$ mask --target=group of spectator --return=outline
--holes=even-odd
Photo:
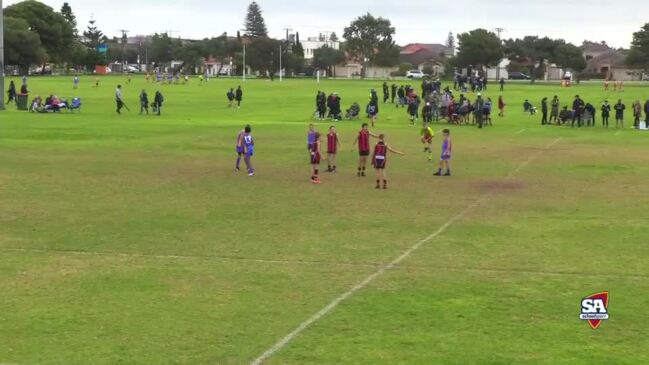
[[[44,99],[38,95],[32,100],[30,110],[32,112],[46,113],[47,112],[59,112],[62,110],[75,108],[76,109],[80,108],[80,99],[76,98],[74,103],[69,102],[68,99],[62,98],[55,95],[50,95]]]
[[[603,127],[609,128],[609,120],[614,114],[616,128],[624,128],[625,112],[627,108],[626,104],[620,99],[614,104],[610,104],[607,99],[597,108],[592,103],[584,101],[579,95],[576,95],[571,106],[565,105],[560,109],[561,102],[556,94],[548,104],[548,97],[542,99],[541,104],[542,125],[548,125],[553,123],[559,125],[569,125],[572,127],[594,127],[599,109]],[[639,128],[642,120],[649,125],[649,99],[643,105],[640,100],[636,100],[631,107],[634,119],[634,128]],[[524,105],[525,111],[535,115],[536,110],[527,100]]]
[[[15,83],[13,80],[11,80],[8,88],[7,93],[8,99],[6,103],[7,105],[12,102],[16,103],[16,99],[18,95]],[[21,84],[20,94],[24,95],[28,94],[27,80],[26,77],[23,77],[22,86]]]
[[[488,85],[488,80],[485,76],[469,75],[464,75],[456,73],[454,77],[454,90],[458,90],[462,92],[468,92],[470,88],[472,93],[487,91]]]
[[[321,121],[330,118],[335,121],[339,121],[342,119],[341,102],[341,98],[336,91],[327,96],[325,92],[318,90],[316,98],[316,107],[318,118]],[[327,110],[329,111],[327,115]]]

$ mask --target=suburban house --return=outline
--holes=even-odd
[[[600,74],[604,78],[612,80],[629,81],[640,80],[642,76],[641,70],[634,69],[627,66],[625,62],[626,56],[623,52],[610,47],[603,42],[599,43],[584,41],[581,47],[585,58],[587,62],[586,72],[594,74]]]
[[[424,68],[431,68],[434,74],[442,74],[444,71],[444,62],[446,58],[453,55],[453,50],[445,45],[439,44],[412,43],[401,48],[400,55],[400,62],[412,64],[415,69],[424,70]]]
[[[304,56],[305,60],[313,60],[315,50],[319,49],[326,46],[337,50],[340,49],[340,42],[336,40],[331,40],[331,37],[329,35],[321,34],[317,37],[310,37],[305,41],[301,41],[302,46],[304,50]]]

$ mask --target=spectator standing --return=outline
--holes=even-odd
[[[619,99],[617,104],[613,107],[616,113],[616,128],[624,128],[624,112],[626,108],[625,104],[623,104],[621,99]]]

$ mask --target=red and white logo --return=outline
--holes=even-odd
[[[593,294],[581,300],[581,310],[580,319],[588,321],[589,324],[593,330],[597,329],[601,325],[602,321],[609,319],[608,309],[609,299],[609,292],[602,292],[600,293]]]

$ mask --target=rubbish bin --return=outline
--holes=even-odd
[[[28,110],[28,98],[29,94],[17,94],[16,99],[16,103],[18,111],[19,110]]]

